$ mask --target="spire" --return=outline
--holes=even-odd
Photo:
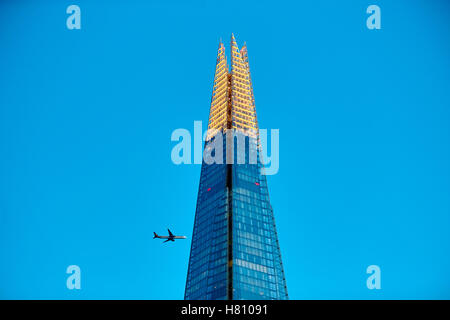
[[[236,60],[236,54],[239,53],[239,49],[235,38],[233,33],[231,36],[231,54],[232,68],[233,70],[233,61]],[[240,54],[239,57],[240,59]]]
[[[256,112],[254,106],[253,92],[248,61],[247,50],[246,43],[240,51],[233,33],[231,36],[231,71],[228,70],[227,60],[225,54],[225,47],[220,40],[217,56],[216,67],[209,119],[208,132],[207,139],[215,134],[213,129],[219,130],[231,128],[237,129],[243,131],[252,136],[256,136],[257,127]]]
[[[257,127],[256,114],[254,104],[253,93],[247,56],[247,49],[245,44],[240,51],[235,39],[232,33],[231,40],[231,91],[232,127],[235,129],[243,131],[252,136],[256,136]]]
[[[226,128],[227,123],[227,119],[226,115],[228,107],[229,101],[229,91],[228,70],[228,66],[226,57],[225,52],[225,48],[221,40],[220,42],[217,54],[215,75],[214,80],[213,91],[211,101],[209,120],[208,130],[213,129],[218,129],[218,130]],[[208,131],[208,138],[210,137],[210,133]]]
[[[241,49],[240,52],[243,59],[245,60],[245,58],[247,54],[247,49],[246,42],[244,42],[244,44]]]

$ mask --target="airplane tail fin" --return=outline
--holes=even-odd
[[[155,231],[154,233],[153,231],[154,235],[153,239],[158,238],[158,236]]]

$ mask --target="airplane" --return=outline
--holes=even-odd
[[[154,235],[153,239],[157,238],[162,239],[168,239],[165,241],[162,242],[164,243],[170,241],[175,241],[175,239],[186,239],[186,236],[177,236],[173,235],[171,231],[168,229],[169,236],[160,236],[155,233],[157,232],[153,232],[154,234]]]

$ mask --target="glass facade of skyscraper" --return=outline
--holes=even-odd
[[[207,139],[204,152],[210,151],[221,160],[211,164],[203,162],[201,172],[185,295],[185,299],[288,299],[288,296],[273,212],[269,198],[266,177],[262,172],[258,129],[246,47],[239,50],[233,36],[231,51],[232,59],[231,73],[228,70],[222,42],[219,47]],[[238,139],[244,136],[245,148],[239,148]],[[220,147],[222,155],[217,156],[217,146],[214,142],[221,141]]]
[[[192,239],[189,269],[186,287],[185,298],[190,300],[197,299],[209,299],[207,300],[227,299],[228,230],[229,192],[227,185],[227,180],[228,164],[207,164],[203,162],[202,166],[196,213],[194,225],[194,231]]]
[[[233,206],[232,210],[233,220],[233,299],[287,299],[287,292],[274,218],[267,187],[266,176],[260,174],[260,165],[254,164],[235,164],[233,168]]]

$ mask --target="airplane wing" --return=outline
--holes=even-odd
[[[162,242],[164,243],[172,240],[168,239],[164,241]]]
[[[168,229],[169,236],[174,236],[170,230]]]

